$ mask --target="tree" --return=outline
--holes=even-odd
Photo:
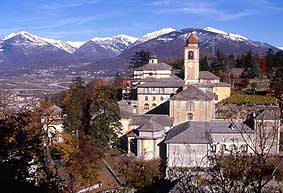
[[[53,192],[55,193],[62,192],[64,187],[55,167],[48,159],[44,149],[44,135],[42,131],[42,126],[40,122],[40,118],[38,114],[25,110],[23,110],[11,115],[7,115],[6,118],[0,120],[0,178],[1,188],[12,193],[23,192]]]
[[[223,52],[222,52],[218,49],[217,48],[216,57],[216,58],[214,62],[213,61],[210,67],[211,68],[210,70],[214,72],[220,71],[221,70],[225,70],[225,56]]]
[[[130,64],[130,68],[137,68],[146,64],[147,64],[150,59],[152,55],[149,51],[146,51],[142,50],[140,51],[135,53],[135,54],[131,60]]]
[[[89,125],[90,114],[89,113],[89,105],[90,105],[88,93],[86,89],[86,85],[81,77],[77,77],[79,78],[74,79],[72,84],[64,99],[64,108],[66,112],[67,115],[64,121],[64,126],[65,130],[73,134],[75,134],[77,143],[78,147],[79,145],[79,131],[85,131],[88,129]]]
[[[88,131],[97,147],[101,152],[105,152],[109,147],[109,145],[117,141],[119,131],[121,126],[120,121],[120,112],[117,100],[115,91],[112,87],[108,86],[99,86],[94,89],[92,97],[91,112],[91,123],[90,128]]]
[[[162,180],[164,176],[162,170],[162,163],[160,160],[156,160],[146,161],[141,159],[139,160],[134,160],[130,158],[126,158],[122,159],[119,168],[119,173],[121,177],[122,177],[124,182],[124,186],[133,189],[137,192],[158,192],[156,191],[158,184],[158,182],[162,181]]]
[[[205,57],[200,59],[200,71],[207,71],[209,68],[207,56],[205,56]]]
[[[274,59],[274,53],[272,49],[270,47],[266,53],[265,57],[266,61],[266,65],[267,69],[268,77],[271,77],[273,73],[273,68],[276,67]]]

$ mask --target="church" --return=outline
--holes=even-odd
[[[199,71],[199,47],[197,39],[192,32],[187,39],[184,49],[184,80],[173,74],[173,70],[171,66],[163,62],[159,62],[157,56],[152,56],[148,63],[133,70],[133,78],[128,87],[124,90],[124,94],[133,96],[119,102],[121,113],[122,133],[120,135],[126,139],[128,154],[145,160],[158,159],[162,159],[167,160],[169,167],[177,166],[180,167],[194,167],[199,166],[205,156],[210,152],[214,152],[239,150],[248,152],[251,151],[242,137],[244,131],[245,135],[254,136],[254,130],[240,122],[232,123],[226,120],[219,120],[215,119],[215,104],[227,98],[231,95],[231,87],[229,83],[220,82],[220,78],[208,71]]]

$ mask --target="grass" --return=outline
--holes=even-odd
[[[278,102],[276,98],[271,96],[251,95],[238,93],[236,94],[232,94],[230,97],[223,101],[224,104],[228,104],[245,105],[274,105],[278,104]]]

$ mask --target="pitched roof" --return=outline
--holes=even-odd
[[[220,80],[220,78],[214,74],[208,71],[200,71],[199,74],[199,79],[212,80],[216,80],[214,79]]]
[[[165,143],[175,143],[196,144],[205,144],[210,143],[209,138],[209,134],[223,133],[230,134],[243,132],[248,133],[253,133],[253,130],[246,125],[240,122],[232,123],[228,121],[223,121],[217,120],[219,121],[203,122],[189,121],[176,126],[169,131],[167,136],[165,140]]]
[[[149,63],[135,69],[133,70],[136,71],[142,71],[146,70],[150,71],[163,70],[171,70],[174,68],[168,64],[163,62],[160,62],[156,64],[154,63]]]
[[[142,82],[142,83],[136,86],[142,88],[154,87],[163,88],[161,87],[167,88],[169,87],[174,88],[178,88],[183,86],[184,85],[184,81],[178,77],[174,75],[172,75],[172,76],[164,78],[158,78],[148,77],[140,81]]]
[[[129,118],[131,117],[133,113],[133,109],[132,107],[127,101],[123,100],[121,101],[118,102],[118,103],[120,110],[120,114],[121,118]]]
[[[140,131],[147,132],[151,132],[162,131],[164,128],[164,126],[157,122],[151,119],[145,123],[138,128],[137,130]]]
[[[167,115],[159,115],[149,114],[146,114],[142,115],[134,115],[131,120],[131,125],[136,125],[140,126],[144,124],[150,120],[154,121],[163,126],[172,126],[173,124],[173,120]]]
[[[203,91],[196,87],[191,85],[188,85],[187,88],[170,98],[172,99],[169,100],[178,100],[182,101],[189,100],[203,100],[207,101],[212,100],[216,97],[215,96],[213,93]]]

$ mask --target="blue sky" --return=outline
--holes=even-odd
[[[83,41],[95,37],[105,37],[120,34],[126,34],[139,37],[146,33],[165,27],[172,27],[178,29],[186,28],[190,27],[201,28],[208,26],[217,28],[226,31],[240,34],[254,40],[264,41],[277,46],[283,46],[283,0],[2,0],[0,4],[1,9],[0,14],[0,38],[10,33],[24,30],[37,35],[57,39],[77,41]]]

